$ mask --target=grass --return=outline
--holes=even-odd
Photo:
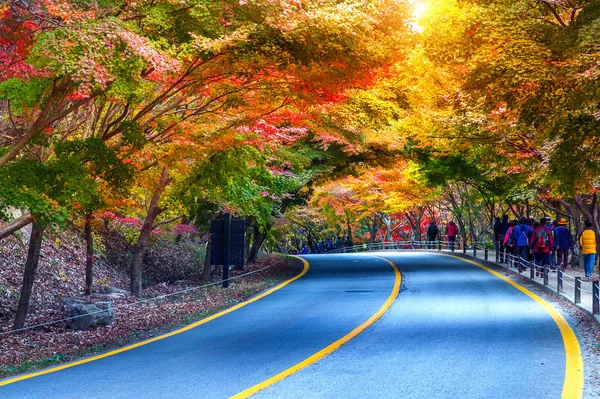
[[[33,361],[27,360],[18,365],[14,366],[6,366],[4,365],[0,366],[0,377],[17,374],[29,372],[38,369],[45,368],[54,364],[60,363],[68,360],[66,355],[60,354],[56,354],[53,356],[44,358]]]

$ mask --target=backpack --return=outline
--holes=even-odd
[[[427,232],[428,236],[433,237],[437,236],[438,232],[438,228],[437,225],[430,225]]]
[[[513,247],[516,243],[517,241],[513,234],[515,229],[516,229],[516,226],[512,226],[508,228],[510,231],[508,232],[509,236],[507,244],[509,247]]]
[[[524,238],[525,239],[521,240],[521,244],[524,241],[526,245],[520,245],[523,246],[527,246],[528,244],[528,234],[526,233],[527,227],[528,226],[518,225],[520,226],[515,226],[511,234],[515,245],[519,246],[520,239]]]
[[[539,248],[546,248],[548,245],[549,238],[548,237],[548,229],[546,228],[540,228],[537,233],[536,242],[536,246]]]

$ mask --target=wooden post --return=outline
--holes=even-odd
[[[223,288],[228,288],[230,275],[229,271],[231,250],[231,214],[227,213],[224,216],[223,252]]]

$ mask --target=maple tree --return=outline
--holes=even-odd
[[[131,292],[141,297],[142,262],[150,234],[159,225],[182,218],[179,212],[192,210],[192,201],[182,201],[173,194],[183,189],[188,199],[193,191],[213,208],[238,212],[254,222],[252,253],[256,254],[273,219],[318,172],[303,174],[297,172],[333,147],[358,153],[352,140],[329,126],[325,119],[328,108],[345,100],[347,88],[372,84],[399,56],[388,50],[404,40],[406,7],[402,2],[366,0],[344,3],[257,1],[171,2],[101,2],[96,4],[53,0],[22,1],[6,1],[1,10],[0,62],[5,66],[0,77],[0,99],[2,103],[0,166],[7,179],[37,168],[42,171],[53,167],[60,157],[60,146],[93,142],[116,154],[116,159],[133,173],[127,186],[132,194],[113,192],[113,199],[101,193],[113,183],[105,171],[96,172],[82,147],[69,159],[80,166],[42,183],[5,184],[0,202],[6,210],[19,209],[25,213],[2,227],[2,238],[34,221],[34,231],[43,222],[44,227],[58,226],[73,213],[83,218],[88,249],[86,291],[91,291],[92,227],[96,210],[112,208],[142,219],[131,269]],[[32,236],[28,265],[35,265],[43,230]],[[309,140],[316,153],[298,155],[301,140]],[[35,268],[27,267],[24,287],[33,284]],[[24,314],[15,325],[23,326]]]

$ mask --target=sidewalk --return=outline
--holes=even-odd
[[[545,285],[543,276],[538,277],[534,271],[532,279],[531,269],[527,268],[521,275],[543,286],[547,289],[562,296],[591,314],[593,314],[593,282],[599,280],[598,276],[595,272],[592,279],[586,279],[584,271],[580,269],[567,268],[563,273],[563,284],[562,289],[558,292],[558,272],[549,270],[547,277],[547,282]],[[488,251],[487,260],[495,265],[518,273],[516,266],[517,264],[512,265],[512,261],[506,264],[496,262],[496,251]],[[476,259],[485,260],[485,252],[482,250],[477,250],[474,257],[473,249],[467,250],[465,254]],[[576,279],[580,278],[580,302],[576,304]],[[594,314],[596,321],[600,323],[600,318],[598,314]],[[459,254],[463,254],[462,250],[453,252]],[[451,252],[444,249],[442,252]]]

